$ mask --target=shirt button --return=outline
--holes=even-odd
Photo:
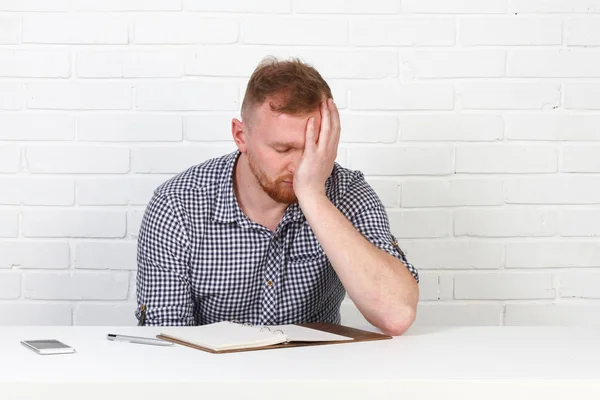
[[[267,284],[269,287],[273,287],[274,284],[272,280],[268,280],[267,283]]]

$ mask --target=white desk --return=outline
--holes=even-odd
[[[107,332],[154,337],[162,328],[143,327],[4,327],[0,329],[0,399],[86,399],[143,399],[147,400],[218,399],[402,399],[404,395],[411,399],[600,399],[600,331],[583,328],[537,327],[460,327],[412,328],[403,336],[383,341],[214,355],[182,346],[160,347],[106,341]],[[77,354],[40,356],[19,344],[20,340],[56,338],[76,348]]]

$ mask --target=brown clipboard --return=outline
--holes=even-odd
[[[157,338],[185,346],[211,353],[216,354],[265,350],[297,347],[352,343],[370,341],[392,339],[392,336],[374,332],[367,331],[336,324],[328,323],[308,323],[296,325],[353,338],[351,340],[337,341],[301,342],[290,342],[273,345],[249,348],[217,351],[190,343],[159,334]]]

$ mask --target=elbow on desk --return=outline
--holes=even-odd
[[[407,306],[396,318],[390,318],[388,322],[384,326],[382,330],[387,334],[393,336],[398,336],[403,334],[407,330],[408,330],[415,320],[416,316],[416,309]]]
[[[400,310],[396,310],[393,314],[389,314],[379,321],[368,321],[378,328],[384,333],[391,336],[398,336],[403,334],[414,323],[416,316],[416,308],[406,305]]]

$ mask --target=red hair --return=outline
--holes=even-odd
[[[271,110],[280,113],[295,115],[307,114],[319,108],[321,102],[333,96],[330,87],[315,68],[296,58],[282,61],[269,57],[259,63],[249,80],[242,105],[242,115],[246,114],[257,105],[261,105],[268,99]]]

